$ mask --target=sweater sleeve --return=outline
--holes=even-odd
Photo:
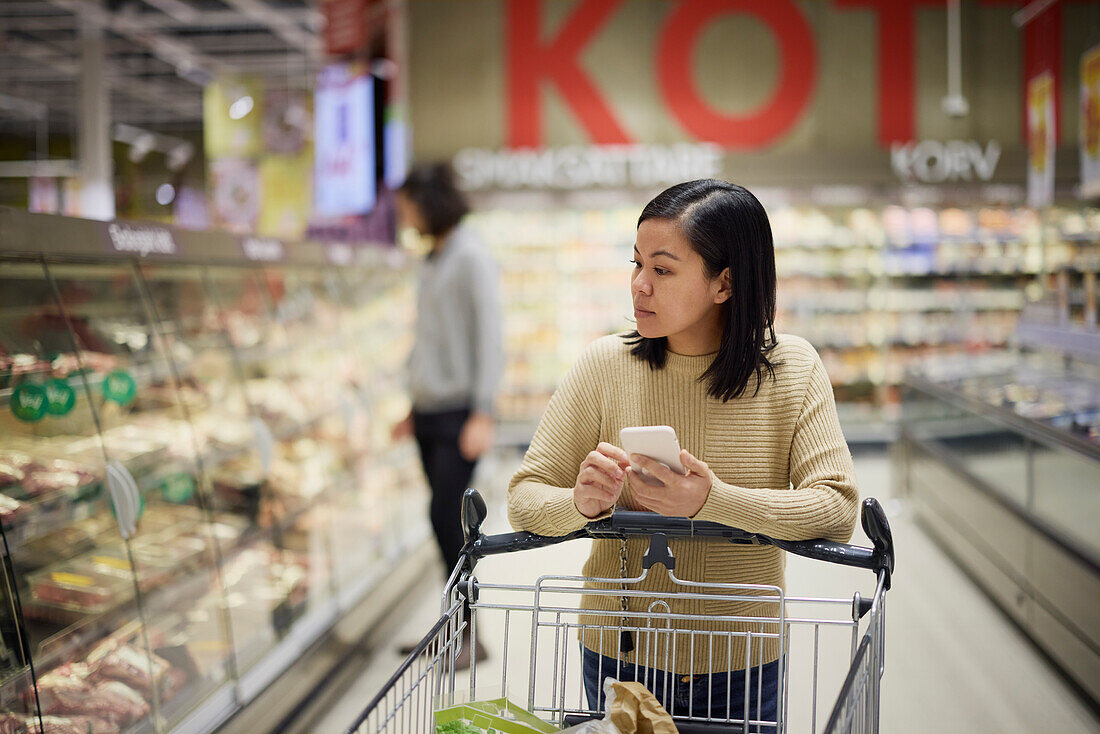
[[[509,485],[508,494],[509,520],[514,529],[549,536],[562,536],[579,529],[595,518],[587,518],[575,507],[573,493],[581,463],[590,451],[595,449],[599,442],[601,397],[599,393],[594,359],[589,348],[565,376],[549,402],[522,463]],[[609,511],[600,517],[611,516]]]
[[[490,414],[494,412],[496,395],[504,362],[499,291],[499,274],[497,264],[488,253],[484,253],[474,261],[469,282],[473,309],[474,341],[474,377],[472,401],[474,411]]]
[[[802,406],[794,429],[789,456],[789,469],[792,488],[747,488],[730,485],[714,476],[710,496],[694,519],[717,522],[779,539],[790,540],[825,539],[846,542],[851,538],[857,517],[858,495],[851,456],[840,427],[831,385],[820,357],[815,353]]]

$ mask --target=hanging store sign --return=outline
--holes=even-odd
[[[332,64],[319,72],[315,98],[315,213],[323,218],[365,214],[373,208],[376,198],[373,98],[373,82],[364,64]]]
[[[1054,98],[1054,77],[1049,71],[1030,79],[1027,86],[1028,156],[1028,205],[1032,207],[1048,206],[1053,202],[1054,186],[1054,165],[1056,126]]]
[[[1080,72],[1081,81],[1079,139],[1081,178],[1080,195],[1085,198],[1100,198],[1100,44],[1090,49],[1082,56]]]
[[[320,7],[325,19],[323,34],[326,53],[333,56],[353,53],[366,47],[369,37],[367,18],[369,0],[325,0]]]
[[[720,146],[706,143],[698,144],[683,143],[669,146],[647,145],[612,146],[582,146],[537,150],[530,149],[497,151],[480,149],[464,149],[456,154],[453,163],[462,187],[471,190],[490,189],[567,189],[647,187],[672,184],[691,179],[718,177],[722,173],[723,152]]]
[[[903,181],[918,181],[924,183],[939,183],[963,181],[992,181],[1003,149],[998,141],[989,141],[984,148],[976,141],[951,140],[947,141],[924,140],[900,144],[896,143],[891,146],[891,166],[896,176]]]
[[[389,106],[385,113],[385,121],[383,129],[383,181],[386,187],[392,190],[399,188],[406,177],[408,166],[408,138],[406,125],[400,113],[394,106]]]
[[[144,257],[151,255],[174,256],[179,254],[179,249],[171,231],[163,228],[145,225],[136,225],[118,222],[112,222],[105,229],[107,244],[110,250],[117,253],[135,254]]]
[[[208,168],[214,221],[215,226],[235,232],[250,232],[256,230],[263,195],[259,170],[254,161],[246,159],[221,159],[210,161]]]

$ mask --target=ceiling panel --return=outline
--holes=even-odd
[[[319,35],[324,21],[313,0],[73,0],[0,0],[0,95],[47,105],[51,126],[72,126],[79,100],[80,30],[83,23],[97,23],[106,26],[106,75],[112,90],[112,122],[163,126],[175,131],[202,130],[202,84],[220,73],[239,73],[269,79],[280,86],[308,86],[323,62]],[[21,113],[0,103],[0,121],[15,122]]]

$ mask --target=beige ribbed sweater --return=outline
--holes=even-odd
[[[856,520],[858,499],[851,457],[839,425],[831,386],[820,357],[806,339],[782,334],[769,358],[777,363],[774,382],[766,373],[758,394],[753,397],[754,377],[744,395],[724,403],[707,395],[705,383],[698,380],[714,357],[669,354],[665,367],[656,371],[634,356],[618,334],[593,342],[568,372],[549,403],[522,464],[509,485],[509,517],[513,528],[556,537],[577,530],[589,522],[574,506],[573,491],[581,462],[602,440],[618,446],[620,429],[631,426],[668,425],[675,429],[682,448],[708,464],[714,476],[709,497],[695,519],[717,522],[777,538],[849,540]],[[678,673],[744,669],[746,657],[746,632],[777,633],[777,625],[739,621],[704,621],[715,616],[775,617],[779,611],[773,602],[689,600],[669,598],[672,614],[689,614],[704,620],[674,622],[677,630],[720,630],[734,635],[668,635],[634,634],[636,651],[622,654],[617,631],[583,630],[583,645],[612,657]],[[784,553],[775,547],[673,539],[669,544],[676,558],[675,574],[681,580],[784,586]],[[583,573],[588,578],[621,579],[620,540],[595,540]],[[779,639],[754,637],[748,644],[753,666],[779,658]],[[657,594],[685,590],[670,581],[662,566],[655,566],[639,588]],[[648,540],[627,541],[627,577],[638,577]],[[584,610],[619,611],[621,597],[584,595]],[[580,615],[579,624],[606,627],[619,625],[619,616]],[[628,599],[632,612],[664,611],[650,599]],[[617,506],[640,510],[626,484]],[[631,619],[626,625],[646,628],[651,619]],[[620,589],[620,585],[588,582],[590,588]],[[652,621],[653,628],[666,628],[669,623]]]

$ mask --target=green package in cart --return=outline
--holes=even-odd
[[[435,711],[436,734],[486,734],[491,731],[503,734],[553,734],[559,731],[558,727],[541,720],[525,709],[505,698],[459,704]]]

